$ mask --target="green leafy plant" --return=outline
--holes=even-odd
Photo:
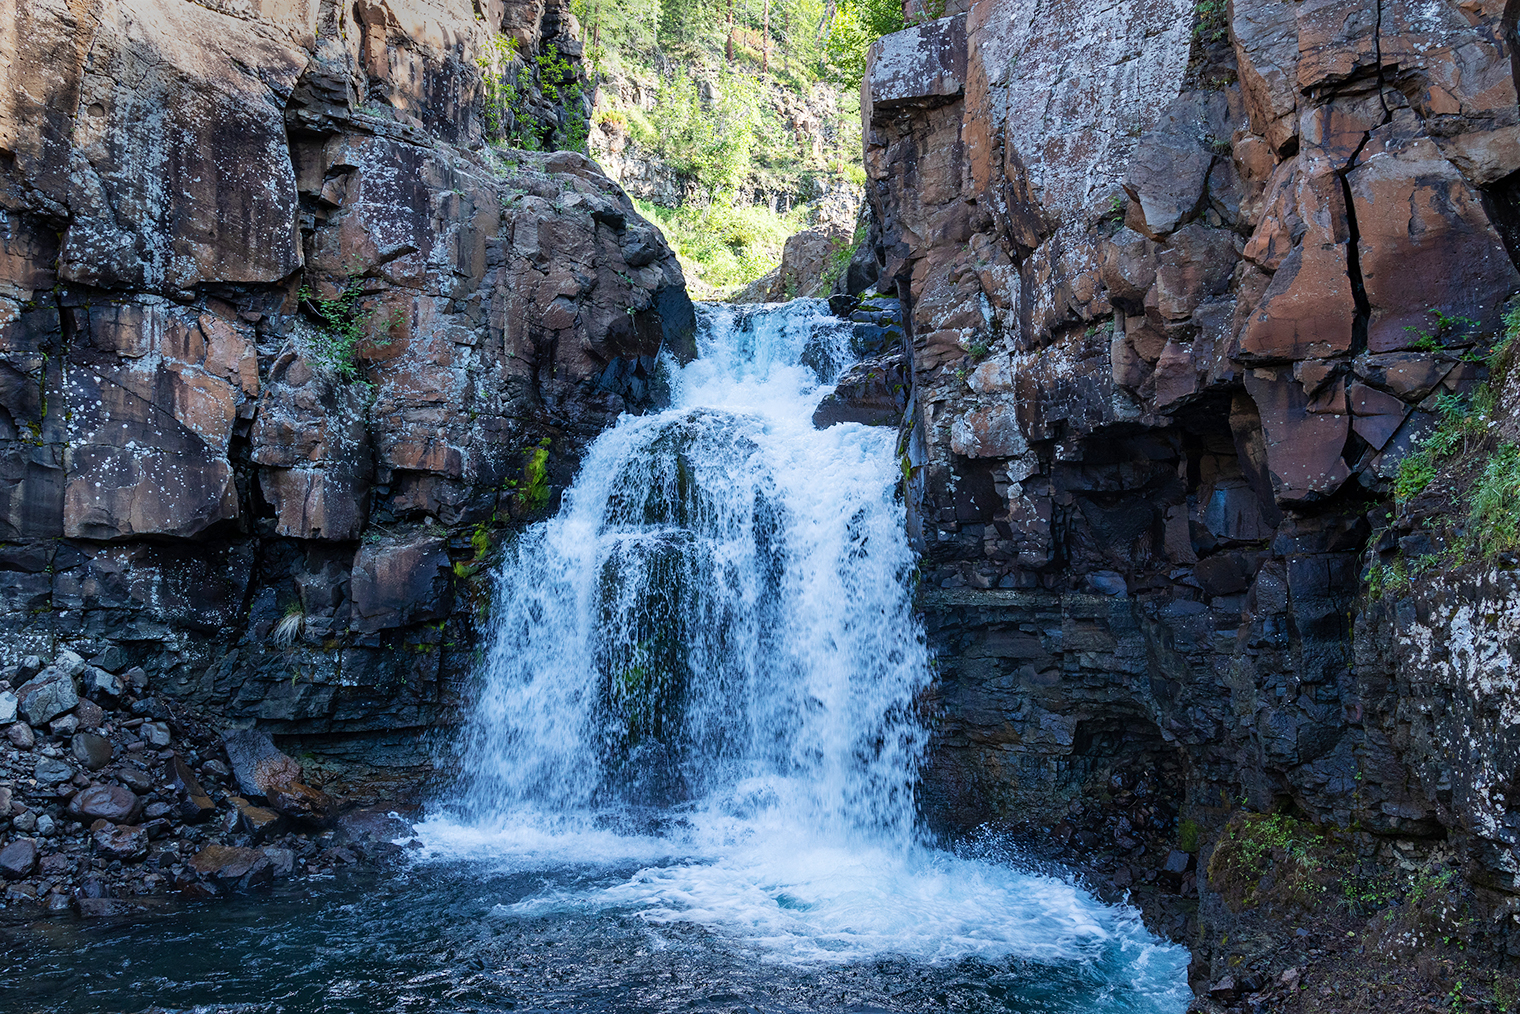
[[[524,514],[534,514],[540,511],[547,505],[550,495],[547,478],[547,466],[552,438],[544,437],[533,447],[524,450],[527,457],[523,470],[523,480],[517,491],[517,499],[519,510]]]
[[[1222,41],[1228,36],[1228,26],[1227,19],[1228,7],[1227,0],[1201,0],[1195,6],[1194,38],[1201,42],[1213,43]]]
[[[364,296],[364,280],[358,276],[350,278],[341,293],[335,299],[321,300],[310,286],[303,285],[297,293],[301,310],[314,326],[307,334],[307,355],[312,362],[346,381],[360,381],[359,350],[364,343],[381,349],[390,343],[389,332],[400,323],[399,311],[383,318],[377,318],[360,304]]]
[[[1455,340],[1471,336],[1472,332],[1480,326],[1478,321],[1468,317],[1447,315],[1442,310],[1432,310],[1435,320],[1433,332],[1412,326],[1406,326],[1405,330],[1416,335],[1417,339],[1413,344],[1413,348],[1422,351],[1439,351],[1444,349]]]

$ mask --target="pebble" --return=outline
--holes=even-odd
[[[7,731],[7,737],[11,744],[21,750],[31,750],[35,743],[35,736],[31,728],[26,723],[18,722],[9,727]]]
[[[54,720],[50,724],[50,730],[55,736],[66,737],[72,736],[78,729],[80,724],[78,718],[72,714],[68,714]]]
[[[168,746],[173,739],[167,724],[160,722],[148,722],[141,727],[140,734],[151,746],[162,748]]]

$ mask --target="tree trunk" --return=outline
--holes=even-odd
[[[763,23],[762,68],[762,73],[768,73],[769,29],[769,20],[770,0],[765,0],[764,8]]]
[[[727,34],[725,51],[727,63],[732,64],[733,60],[734,8],[734,0],[729,0],[727,12]]]

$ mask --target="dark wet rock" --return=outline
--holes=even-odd
[[[311,825],[322,826],[331,820],[335,806],[334,801],[325,793],[295,781],[271,787],[266,794],[269,805],[275,810],[298,821]]]
[[[144,740],[152,747],[161,748],[169,746],[172,741],[172,736],[168,725],[163,722],[147,722],[140,728],[139,733]]]
[[[70,815],[77,819],[88,820],[103,819],[118,825],[133,823],[141,813],[141,799],[130,790],[121,786],[102,784],[95,784],[77,793],[70,802],[68,808]]]
[[[17,838],[0,850],[0,875],[10,880],[21,880],[31,875],[37,866],[38,852],[36,842],[28,838]]]
[[[116,778],[129,788],[139,794],[148,793],[153,787],[154,781],[148,773],[130,762],[122,765],[116,772]]]
[[[89,659],[89,664],[110,673],[119,673],[126,669],[129,663],[128,655],[122,648],[116,645],[109,645],[97,655]]]
[[[177,754],[169,759],[169,782],[175,793],[179,816],[188,823],[198,823],[209,817],[215,810],[215,804],[209,797],[182,758]]]
[[[150,845],[150,835],[141,825],[102,827],[92,832],[92,842],[97,854],[113,859],[131,862],[135,862],[147,856]]]
[[[0,691],[0,725],[12,723],[17,719],[18,711],[18,700],[15,694],[9,690]]]
[[[73,735],[71,742],[71,749],[74,757],[88,770],[97,771],[110,763],[114,755],[114,751],[109,739],[89,732],[81,732]]]
[[[284,829],[286,822],[284,816],[272,809],[256,805],[241,797],[234,796],[227,798],[236,811],[238,829],[252,836],[256,842],[267,840]]]
[[[74,907],[80,916],[87,919],[129,917],[143,914],[152,910],[156,906],[153,899],[139,898],[77,897],[74,902]]]
[[[84,692],[91,698],[97,698],[103,701],[115,701],[125,693],[125,686],[121,677],[104,669],[92,667],[86,670],[82,678]]]
[[[78,718],[70,713],[56,719],[49,723],[49,730],[52,735],[63,738],[71,737],[78,729],[80,724]]]
[[[850,367],[839,378],[835,391],[821,401],[813,415],[813,422],[816,427],[823,428],[846,422],[854,422],[875,426],[898,426],[906,407],[911,383],[906,356],[892,355],[880,359],[868,360]]]
[[[26,723],[18,722],[10,725],[6,732],[7,739],[12,745],[22,750],[29,750],[33,748],[35,741],[35,736],[32,729]]]
[[[70,765],[60,759],[49,757],[40,757],[36,762],[34,770],[34,776],[39,784],[46,786],[54,786],[67,782],[74,777],[75,771]]]
[[[205,847],[190,859],[189,866],[201,876],[222,886],[243,888],[269,882],[273,877],[274,864],[262,850],[215,844]]]
[[[233,773],[244,792],[252,796],[263,797],[273,787],[300,780],[302,776],[301,766],[296,761],[277,749],[268,735],[255,729],[245,729],[224,733],[223,741]]]
[[[295,853],[291,849],[274,847],[266,847],[261,850],[270,862],[272,875],[276,878],[282,878],[290,876],[294,871],[296,859]]]
[[[72,677],[61,668],[50,667],[17,689],[18,712],[25,721],[34,726],[43,724],[73,709],[79,702]]]

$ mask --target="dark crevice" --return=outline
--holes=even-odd
[[[1347,271],[1352,290],[1356,312],[1353,324],[1352,355],[1358,355],[1366,351],[1370,323],[1371,309],[1360,260],[1360,232],[1349,175],[1360,166],[1362,154],[1372,139],[1373,130],[1368,130],[1363,136],[1357,147],[1337,174],[1342,188],[1348,232],[1347,249]],[[1383,109],[1383,117],[1378,127],[1386,126],[1392,121],[1393,111],[1386,99],[1387,84],[1381,59],[1381,29],[1383,13],[1382,0],[1378,1],[1376,9],[1376,21],[1374,33],[1374,53],[1379,101]],[[1347,451],[1351,450],[1349,439]]]

